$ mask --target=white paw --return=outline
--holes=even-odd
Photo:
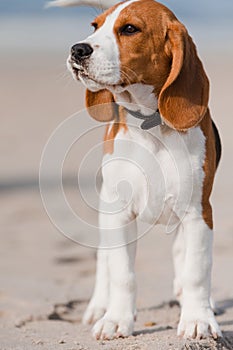
[[[92,333],[94,338],[98,340],[100,339],[103,340],[109,340],[121,337],[126,337],[132,334],[133,330],[134,320],[134,316],[133,314],[128,316],[115,317],[111,317],[111,315],[107,313],[106,313],[104,317],[97,321],[93,328]]]
[[[210,308],[204,308],[200,310],[194,310],[194,309],[186,311],[182,311],[180,322],[179,322],[177,334],[181,337],[186,338],[200,339],[205,338],[212,336],[215,339],[222,336],[220,329],[215,319],[213,312]]]
[[[95,302],[91,301],[88,306],[84,314],[82,319],[82,323],[86,325],[88,324],[92,324],[99,320],[105,313],[106,309],[106,307],[99,304]]]

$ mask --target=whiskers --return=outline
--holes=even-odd
[[[138,77],[136,73],[133,70],[126,66],[123,66],[120,71],[122,77],[125,81],[127,85],[130,84],[132,84],[132,82],[138,81]],[[124,68],[124,72],[123,70]]]
[[[63,66],[63,71],[59,72],[57,76],[56,81],[60,83],[60,81],[66,90],[72,83],[72,79],[73,80],[72,76],[69,70]]]

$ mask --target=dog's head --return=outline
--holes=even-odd
[[[113,90],[119,88],[124,88],[131,84],[140,83],[154,86],[154,94],[158,99],[159,110],[165,122],[172,127],[178,130],[185,130],[198,124],[206,112],[208,101],[209,84],[202,65],[197,55],[195,47],[185,28],[177,19],[171,11],[161,4],[153,0],[130,0],[112,7],[93,21],[94,33],[85,40],[73,46],[68,61],[68,66],[76,80],[81,80],[87,89],[87,107],[114,101]],[[114,118],[114,111],[109,108],[96,114],[91,113],[94,118],[106,121]]]

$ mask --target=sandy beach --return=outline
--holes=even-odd
[[[213,118],[219,128],[223,145],[223,157],[218,171],[212,196],[215,227],[212,293],[218,308],[217,318],[224,335],[223,341],[205,340],[198,342],[186,341],[176,338],[176,332],[180,311],[177,304],[173,302],[172,288],[173,272],[171,250],[173,237],[163,233],[162,228],[154,228],[139,241],[136,264],[138,291],[137,301],[138,313],[134,334],[128,338],[111,341],[96,341],[91,338],[91,328],[81,324],[81,318],[92,292],[94,283],[96,250],[79,245],[64,237],[52,224],[43,207],[39,190],[38,179],[40,160],[43,149],[49,137],[56,127],[67,117],[84,108],[84,89],[72,80],[65,68],[67,52],[66,48],[23,51],[7,51],[1,52],[0,76],[1,120],[0,138],[1,142],[0,219],[1,232],[0,261],[1,270],[0,281],[0,350],[58,350],[91,350],[96,349],[121,350],[233,349],[233,234],[232,205],[233,188],[232,184],[233,174],[232,155],[233,147],[231,126],[233,126],[231,105],[233,72],[233,50],[218,50],[217,44],[210,47],[202,45],[201,56],[211,81],[211,98],[210,105]],[[81,199],[76,190],[73,181],[81,160],[77,148],[65,169],[66,188],[67,196],[78,211],[81,206]],[[97,217],[95,212],[89,216],[90,221],[97,222]],[[92,196],[93,189],[87,183],[86,191]]]

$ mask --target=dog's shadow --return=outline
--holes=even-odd
[[[175,300],[172,300],[168,302],[163,302],[163,303],[145,308],[142,308],[138,309],[138,313],[149,312],[150,314],[150,312],[154,313],[155,312],[163,309],[167,309],[169,310],[174,308],[175,309],[176,307],[176,310],[180,308],[180,306],[179,302]],[[149,326],[150,328],[144,328],[136,331],[135,330],[133,334],[135,337],[138,336],[143,335],[156,333],[174,329],[174,327],[170,325],[165,325],[159,326],[160,325],[153,327],[153,328]],[[148,326],[144,326],[147,327],[149,327]]]
[[[223,347],[219,349],[222,349],[233,350],[233,330],[231,331],[224,331],[223,334],[223,339],[219,339],[219,344]],[[222,314],[223,314],[229,309],[233,308],[233,299],[226,299],[217,303],[219,308],[223,311]],[[229,320],[224,321],[224,320],[219,321],[220,328],[222,326],[232,326],[233,324],[233,319]]]
[[[233,299],[227,299],[217,302],[217,309],[221,312],[216,314],[219,315],[224,314],[227,310],[228,309],[233,308]]]
[[[159,327],[155,327],[148,329],[144,329],[136,331],[133,332],[133,336],[139,336],[149,334],[151,334],[164,331],[173,329],[173,327],[169,326],[163,326]]]

